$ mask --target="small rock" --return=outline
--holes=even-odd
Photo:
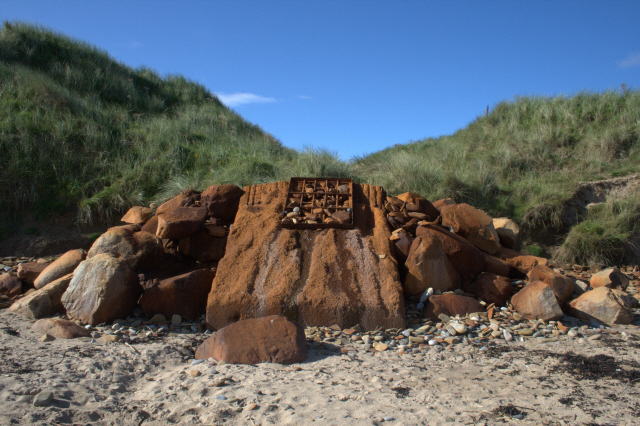
[[[50,335],[45,333],[40,339],[40,341],[45,342],[47,342],[55,340],[55,338],[54,337]]]
[[[452,336],[449,336],[444,339],[445,342],[451,344],[457,344],[461,342],[460,338]]]
[[[175,314],[172,316],[171,325],[174,326],[180,326],[182,323],[182,319],[180,315]]]
[[[190,369],[190,375],[193,377],[197,377],[201,375],[201,373],[200,371],[196,369],[192,369],[191,371]]]
[[[587,341],[588,340],[591,341],[600,340],[602,338],[602,334],[598,333],[588,337]]]
[[[45,406],[49,404],[53,401],[53,392],[44,391],[37,394],[33,402],[33,405],[37,407],[41,406]]]
[[[103,340],[106,342],[116,342],[120,340],[121,339],[121,335],[117,335],[113,334],[115,335],[105,335],[103,336]]]
[[[375,347],[376,351],[381,352],[387,350],[388,347],[389,346],[383,343],[380,343]]]
[[[166,323],[167,321],[165,316],[161,314],[155,314],[150,320],[153,324],[158,325]]]
[[[510,332],[505,329],[504,331],[503,329],[503,333],[504,339],[508,342],[514,341],[513,340],[513,336]]]
[[[578,336],[578,332],[574,329],[572,329],[567,332],[567,336],[571,338],[574,338]]]

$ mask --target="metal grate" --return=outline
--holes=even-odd
[[[348,229],[353,228],[353,184],[351,179],[323,178],[309,178],[295,177],[290,180],[285,207],[282,213],[282,226],[286,228],[303,229],[316,229],[333,228]]]

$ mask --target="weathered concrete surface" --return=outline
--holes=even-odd
[[[280,223],[288,186],[288,181],[245,187],[236,218],[228,238],[226,254],[219,264],[208,299],[206,320],[208,327],[218,329],[241,319],[278,315],[283,315],[305,326],[336,324],[344,328],[359,324],[366,329],[402,327],[406,324],[402,288],[390,240],[390,232],[383,209],[384,189],[376,186],[354,184],[354,229],[296,230],[281,228]]]

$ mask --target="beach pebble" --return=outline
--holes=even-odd
[[[48,391],[43,391],[39,393],[38,393],[35,398],[33,402],[33,405],[37,407],[49,405],[53,400],[53,393]]]
[[[155,314],[150,320],[153,324],[157,325],[166,323],[167,321],[165,316],[161,314]]]
[[[388,345],[383,343],[379,343],[379,344],[375,346],[376,351],[381,352],[387,350],[388,346]]]
[[[574,338],[578,336],[578,334],[577,330],[573,329],[572,329],[567,332],[567,336],[571,338]]]
[[[227,400],[226,396],[222,395],[217,395],[216,394],[215,399],[223,401],[226,401]]]
[[[118,335],[105,335],[104,334],[103,339],[105,342],[116,342],[120,340],[122,336]]]
[[[396,421],[394,420],[396,419],[390,416],[387,416],[382,419],[386,422]]]
[[[204,362],[204,359],[195,359],[197,360],[193,360],[191,363],[192,366],[200,364]]]
[[[454,329],[457,334],[466,334],[468,330],[466,326],[464,324],[457,322],[451,322],[449,325],[450,327]]]
[[[602,338],[602,334],[598,334],[600,333],[596,334],[595,334],[589,337],[588,338],[587,340],[591,341],[600,340]]]
[[[438,341],[433,339],[432,339],[428,341],[428,345],[432,346],[437,345],[438,345]]]
[[[40,339],[40,341],[45,342],[47,342],[55,340],[55,337],[54,337],[50,335],[45,333]]]
[[[506,341],[509,342],[513,341],[513,336],[510,332],[505,329],[504,331],[503,329],[503,336]]]
[[[428,299],[429,297],[433,295],[434,291],[433,288],[428,288],[428,289],[424,291],[419,300],[419,302],[424,304]]]
[[[533,329],[529,328],[525,328],[527,329],[521,329],[516,332],[521,336],[531,336],[534,334]]]
[[[201,375],[201,373],[200,371],[196,369],[192,369],[191,371],[190,369],[190,375],[193,377],[197,377]]]
[[[172,317],[171,324],[173,326],[180,326],[182,323],[182,319],[180,315],[176,314],[175,313]]]

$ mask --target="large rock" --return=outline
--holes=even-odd
[[[432,204],[435,208],[441,211],[443,207],[450,205],[453,205],[458,204],[451,198],[445,198],[447,199],[442,199],[434,201]]]
[[[156,235],[157,231],[158,221],[158,216],[154,215],[142,226],[141,231],[150,233],[154,235]]]
[[[427,317],[434,321],[439,321],[438,316],[443,313],[449,316],[454,316],[458,315],[462,316],[471,313],[484,311],[483,306],[475,299],[470,297],[458,295],[453,293],[448,293],[441,295],[432,295],[428,300],[425,310],[424,317]]]
[[[48,318],[44,319],[40,319],[33,324],[32,329],[34,331],[41,334],[48,334],[54,337],[59,338],[70,339],[82,337],[89,337],[90,333],[86,329],[71,321],[58,318]]]
[[[621,272],[618,268],[609,268],[593,274],[590,280],[590,286],[595,289],[595,288],[604,287],[613,288],[621,290],[625,290],[629,284],[629,280],[625,274]]]
[[[435,221],[440,214],[439,210],[432,205],[428,200],[416,193],[406,192],[395,197],[407,203],[406,207],[408,212],[413,211],[426,214],[428,217],[424,220],[431,221]]]
[[[174,313],[191,320],[195,320],[205,313],[207,297],[210,291],[215,272],[210,269],[203,269],[162,280],[156,285],[146,290],[140,299],[139,304],[148,318],[158,314],[162,314],[169,319]]]
[[[272,315],[283,315],[305,326],[336,324],[344,328],[358,324],[367,329],[405,327],[404,300],[396,261],[392,254],[391,236],[383,208],[386,197],[381,187],[353,183],[353,203],[354,229],[295,230],[282,228],[280,214],[283,210],[289,182],[267,184],[245,187],[238,212],[228,238],[225,257],[219,262],[208,301],[206,319],[208,327],[218,329],[237,320]]]
[[[86,324],[95,325],[112,321],[130,316],[133,312],[142,291],[138,277],[126,261],[116,258],[109,254],[103,253],[90,258],[82,262],[75,271],[68,288],[62,297],[62,302],[70,318],[78,319]]]
[[[489,253],[484,253],[485,261],[486,263],[483,272],[486,272],[505,277],[509,277],[511,272],[511,265],[505,261],[497,258],[488,254]]]
[[[454,232],[466,239],[476,247],[490,254],[495,254],[500,250],[499,238],[492,222],[493,219],[483,211],[475,208],[465,203],[461,204],[451,205],[446,206],[441,209],[442,222],[443,226],[452,228]]]
[[[135,206],[130,209],[127,212],[121,219],[121,222],[133,224],[145,224],[154,211],[150,208],[139,206]]]
[[[243,320],[227,326],[221,329],[197,348],[195,356],[196,359],[207,359],[211,356],[218,361],[222,360],[229,364],[257,364],[263,362],[286,364],[299,363],[305,361],[307,357],[306,339],[303,328],[294,322],[282,316],[273,315],[261,318]]]
[[[193,206],[200,201],[200,192],[191,190],[181,193],[166,202],[158,207],[155,212],[156,216],[163,214],[178,207],[184,207]]]
[[[34,282],[35,289],[39,289],[52,282],[62,277],[72,273],[75,269],[86,257],[87,253],[81,249],[69,251],[47,266],[40,274]]]
[[[621,291],[605,287],[600,287],[587,292],[570,302],[568,311],[570,315],[574,316],[587,322],[595,321],[609,325],[618,324],[633,324],[634,316],[632,309],[632,297]]]
[[[552,288],[547,284],[541,281],[536,281],[529,284],[513,296],[511,302],[517,312],[526,318],[532,320],[542,320],[547,321],[559,319],[563,314],[562,310]]]
[[[410,250],[413,243],[414,239],[411,234],[406,232],[402,232],[397,234],[398,239],[394,241],[396,249],[396,257],[400,264],[404,264],[406,261]]]
[[[209,234],[206,229],[202,229],[194,234],[186,238],[180,240],[178,247],[179,252],[196,259],[201,262],[212,262],[220,260],[225,255],[226,238],[222,237],[214,237]]]
[[[499,237],[499,241],[501,246],[506,247],[510,249],[516,249],[519,245],[519,241],[520,231],[519,227],[512,219],[506,218],[494,218],[492,222],[495,229]]]
[[[531,269],[531,270],[527,276],[531,282],[537,281],[541,281],[549,285],[553,291],[560,305],[561,306],[572,297],[574,290],[574,280],[559,273],[544,265],[537,265]]]
[[[529,255],[525,255],[516,251],[503,247],[502,246],[497,254],[498,258],[505,261],[510,264],[512,268],[523,274],[528,274],[533,267],[537,265],[547,265],[548,261],[547,259]]]
[[[201,205],[206,208],[209,214],[213,217],[232,223],[238,210],[239,201],[243,193],[242,189],[234,185],[213,185],[204,190],[201,195]]]
[[[143,270],[161,265],[164,254],[161,240],[154,235],[142,231],[133,233],[123,228],[115,228],[109,230],[100,236],[94,243],[87,254],[87,258],[90,259],[100,254],[109,254],[115,257],[126,261],[133,270]]]
[[[16,276],[8,273],[0,274],[0,294],[10,299],[22,294],[22,281]]]
[[[40,274],[49,264],[48,263],[30,262],[26,262],[28,263],[23,263],[18,266],[17,273],[18,278],[30,285],[33,285],[35,281]]]
[[[65,309],[61,300],[62,296],[67,289],[74,274],[69,274],[60,278],[29,294],[18,300],[9,307],[9,311],[32,319],[37,319],[52,316],[58,313],[65,313]]]
[[[435,290],[448,291],[460,288],[461,284],[460,274],[456,270],[446,255],[439,239],[432,235],[427,234],[423,236],[419,236],[414,240],[408,255],[405,265],[408,271],[403,286],[405,295],[413,296],[421,294],[427,289],[431,287]]]
[[[512,293],[512,286],[510,280],[505,277],[483,272],[474,280],[464,286],[465,291],[474,294],[476,298],[489,304],[493,303],[498,306],[505,306]]]
[[[432,235],[439,239],[447,256],[452,263],[454,267],[463,278],[474,277],[485,269],[486,260],[483,253],[465,239],[437,225],[425,225],[417,227],[416,236],[423,236]]]
[[[205,208],[199,207],[178,207],[158,216],[158,225],[156,235],[161,239],[181,239],[189,236],[201,229],[206,218],[207,212]]]

